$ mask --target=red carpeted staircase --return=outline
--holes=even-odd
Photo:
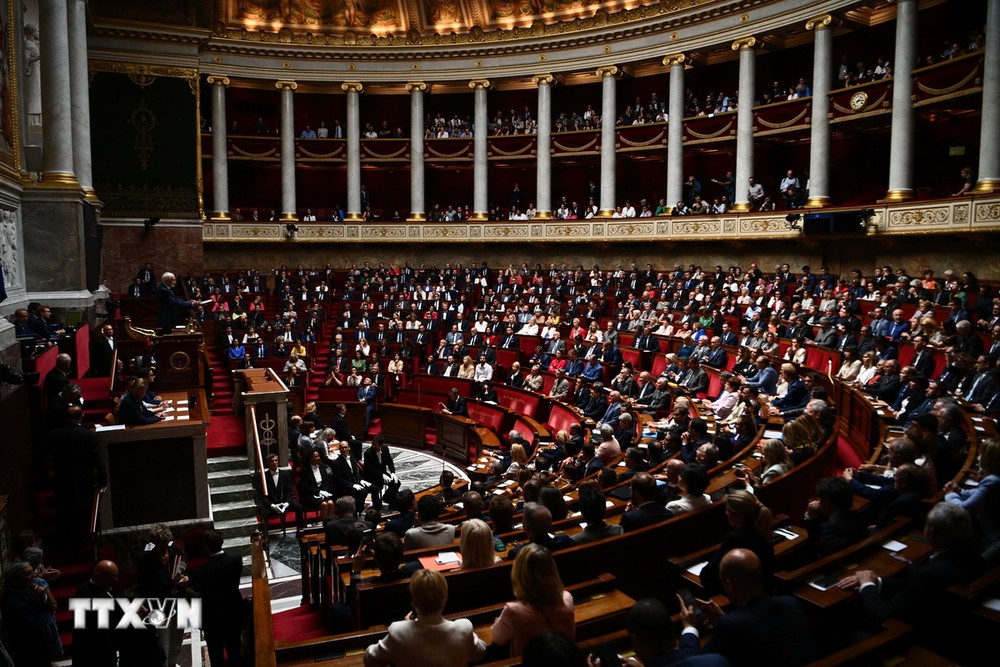
[[[232,376],[218,346],[213,342],[206,342],[206,348],[212,371],[211,375],[212,381],[211,420],[207,430],[207,447],[209,457],[239,455],[246,451],[246,436],[244,420],[233,409],[234,385]]]

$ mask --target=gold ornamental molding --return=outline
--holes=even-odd
[[[676,65],[682,65],[686,62],[687,58],[684,53],[677,53],[665,56],[662,60],[662,65],[670,67]]]
[[[532,224],[518,224],[507,221],[490,222],[478,219],[446,225],[426,224],[368,223],[353,219],[342,223],[318,223],[302,227],[294,243],[348,242],[359,244],[374,239],[403,243],[461,243],[486,239],[509,243],[538,242],[593,243],[674,242],[714,240],[732,242],[748,240],[801,239],[801,231],[789,229],[784,212],[767,214],[732,213],[725,216],[695,216],[689,217],[575,222],[538,219]],[[962,197],[939,202],[882,203],[873,207],[878,225],[857,232],[852,238],[892,237],[902,235],[965,234],[1000,233],[1000,195],[985,197]],[[203,225],[203,240],[207,243],[287,243],[283,222],[250,223],[237,221],[211,220]]]
[[[341,89],[346,92],[362,93],[364,89],[362,82],[353,81],[349,81],[341,83]]]
[[[410,93],[417,91],[421,92],[425,92],[428,87],[426,83],[422,81],[416,81],[414,82],[407,82],[405,85],[405,90]]]
[[[217,85],[225,87],[230,85],[230,80],[227,76],[213,75],[208,75],[206,78],[207,83],[213,85]]]
[[[91,59],[88,63],[90,71],[95,72],[120,73],[136,77],[161,77],[191,79],[197,80],[199,75],[197,68],[189,68],[148,64],[125,63],[114,61],[95,60]]]
[[[493,85],[489,79],[477,79],[469,81],[468,85],[470,89],[476,90],[483,89],[488,89]]]
[[[918,79],[915,81],[918,89],[922,92],[935,96],[943,96],[954,92],[963,88],[978,75],[979,71],[978,65],[965,77],[953,85],[943,88],[933,88],[922,83]]]
[[[279,80],[275,82],[275,87],[280,90],[288,89],[294,91],[298,89],[298,84],[294,81]]]
[[[620,68],[614,65],[610,65],[606,66],[602,66],[597,68],[596,72],[596,76],[603,79],[609,77],[613,77],[618,76],[621,72]]]
[[[829,14],[825,14],[809,20],[805,25],[806,30],[810,31],[821,28],[828,27],[832,24],[833,20],[832,16]]]
[[[753,36],[743,37],[732,42],[731,47],[732,51],[742,51],[755,48],[758,44],[758,40]]]
[[[535,86],[539,86],[543,84],[550,85],[556,82],[556,78],[550,73],[544,73],[532,76],[531,81]]]

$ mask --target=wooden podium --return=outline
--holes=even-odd
[[[272,368],[253,368],[234,370],[236,410],[244,410],[246,423],[247,447],[250,469],[256,470],[256,456],[254,438],[255,432],[260,443],[262,456],[265,461],[270,454],[278,454],[280,467],[288,465],[289,457],[288,426],[288,402],[289,390]],[[253,405],[254,410],[246,409]]]
[[[205,386],[202,380],[204,373],[203,349],[202,347],[203,337],[201,333],[188,333],[184,332],[155,337],[153,341],[153,350],[157,358],[156,373],[156,388],[161,391]]]
[[[100,506],[100,522],[102,530],[155,523],[210,518],[206,442],[206,426],[209,420],[209,412],[204,391],[197,390],[160,393],[163,399],[173,401],[174,409],[169,420],[150,425],[106,428],[98,431],[99,452],[108,474],[108,486]]]

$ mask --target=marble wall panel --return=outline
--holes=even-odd
[[[103,225],[103,246],[101,264],[101,274],[107,281],[107,285],[114,291],[124,291],[134,278],[138,270],[146,262],[150,262],[157,280],[163,272],[170,271],[180,276],[190,273],[200,273],[203,265],[202,234],[200,226],[181,226],[162,222],[148,231],[141,224],[135,226]]]

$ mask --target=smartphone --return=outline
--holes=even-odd
[[[694,608],[695,622],[700,625],[704,619],[703,613],[700,607],[690,589],[686,588],[682,588],[678,590],[678,594],[686,606]]]
[[[373,544],[375,536],[375,529],[368,529],[362,532],[362,539],[363,543],[367,546],[371,546]]]

